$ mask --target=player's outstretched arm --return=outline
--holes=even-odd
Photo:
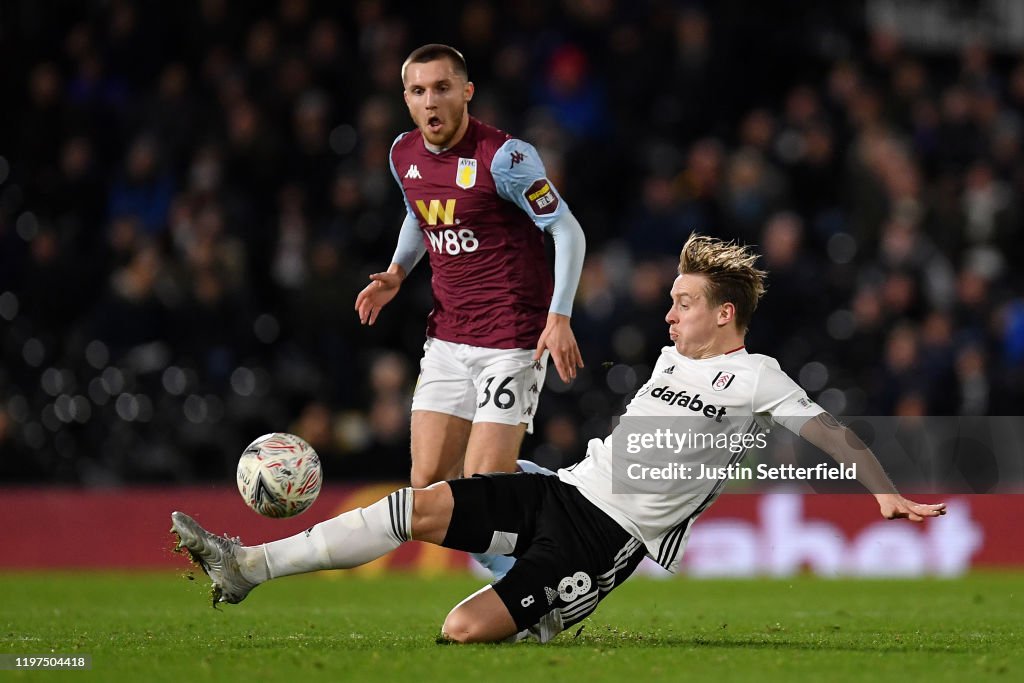
[[[406,276],[405,270],[398,264],[392,263],[388,270],[384,272],[371,274],[368,278],[372,281],[356,296],[355,309],[359,316],[361,324],[373,325],[383,307],[387,305],[399,291],[402,282]]]
[[[829,412],[823,412],[806,422],[800,429],[800,436],[824,451],[840,464],[856,466],[857,478],[875,497],[879,504],[881,515],[887,519],[905,518],[915,522],[945,514],[945,503],[923,504],[908,500],[899,494],[875,456],[856,434],[840,423]]]
[[[584,367],[581,354],[573,332],[570,325],[570,317],[556,313],[549,313],[546,326],[538,340],[534,360],[539,360],[545,348],[549,351],[553,362],[562,381],[567,383],[575,378],[577,369]]]

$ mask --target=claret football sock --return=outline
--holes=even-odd
[[[359,566],[382,556],[411,538],[412,502],[412,489],[408,487],[397,491],[371,505],[346,512],[334,518],[321,522],[294,536],[260,545],[244,548],[238,560],[244,575],[251,580],[260,582],[273,578],[327,569],[344,569]]]

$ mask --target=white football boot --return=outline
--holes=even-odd
[[[240,539],[216,536],[207,531],[188,515],[176,511],[171,514],[172,524],[171,532],[177,535],[179,541],[177,547],[187,550],[192,560],[208,575],[212,582],[212,597],[214,605],[219,602],[240,603],[258,583],[246,579],[242,573],[238,563],[237,552],[241,547]]]

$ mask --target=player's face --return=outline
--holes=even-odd
[[[731,319],[727,314],[723,316],[723,306],[712,306],[707,297],[708,279],[702,275],[684,274],[676,278],[671,289],[672,304],[665,319],[669,326],[669,334],[679,354],[691,358],[702,358],[717,354],[717,341],[723,327]]]
[[[451,60],[444,58],[425,63],[411,63],[407,65],[404,77],[404,98],[414,122],[428,144],[445,149],[458,141],[468,125],[468,104],[474,92],[474,86],[455,71]]]

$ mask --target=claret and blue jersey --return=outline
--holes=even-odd
[[[467,132],[457,145],[437,153],[428,150],[418,130],[404,133],[395,140],[389,156],[392,171],[403,192],[408,212],[420,225],[433,273],[434,309],[428,319],[427,335],[436,339],[490,348],[532,348],[546,324],[553,283],[544,248],[544,231],[568,210],[547,176],[538,152],[530,145],[471,117]]]

